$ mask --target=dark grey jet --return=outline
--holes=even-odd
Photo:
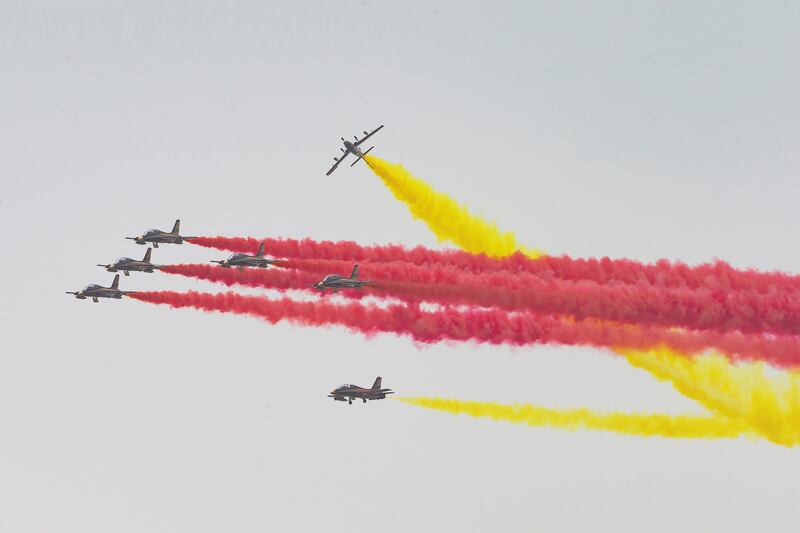
[[[212,260],[211,262],[216,263],[225,268],[235,267],[241,270],[245,267],[266,268],[271,264],[280,263],[284,261],[264,258],[265,244],[262,241],[255,256],[242,253],[234,253],[225,260]]]
[[[385,399],[388,394],[395,393],[390,389],[381,388],[382,377],[377,377],[371,388],[365,388],[349,384],[341,385],[331,392],[327,397],[331,397],[336,401],[347,401],[351,406],[354,399],[361,399],[365,403],[369,400],[376,400]]]
[[[160,243],[182,244],[186,240],[193,238],[179,235],[180,227],[180,220],[176,220],[171,232],[166,232],[156,229],[151,229],[136,237],[126,237],[126,239],[133,240],[138,244],[144,245],[151,242],[156,249]]]
[[[105,287],[95,284],[91,284],[84,287],[81,291],[75,292],[70,292],[68,291],[65,293],[74,295],[78,299],[85,299],[90,298],[97,304],[99,298],[107,298],[120,299],[125,295],[134,293],[136,291],[123,291],[119,290],[119,281],[120,277],[118,273],[114,278],[111,287]]]
[[[358,265],[355,265],[349,278],[333,274],[327,276],[319,282],[313,285],[315,289],[323,291],[330,288],[335,294],[339,289],[354,288],[358,288],[359,289],[366,285],[374,283],[373,281],[361,281],[357,279],[358,271]]]
[[[122,257],[118,259],[112,264],[108,264],[104,265],[100,264],[96,265],[103,267],[109,272],[115,273],[120,271],[124,272],[125,276],[129,276],[130,271],[151,273],[162,267],[152,264],[150,261],[152,249],[148,248],[142,260],[136,260],[126,257]]]
[[[373,146],[362,152],[360,147],[363,142],[383,128],[383,124],[371,132],[364,131],[365,138],[359,139],[354,135],[355,143],[341,138],[345,147],[340,149],[343,154],[342,156],[333,158],[335,162],[331,168],[325,175],[329,175],[334,172],[334,171],[346,156],[351,153],[358,158],[350,165],[352,167],[370,151],[375,147]],[[372,168],[368,161],[364,160],[365,163]]]

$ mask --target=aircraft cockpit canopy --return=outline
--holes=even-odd
[[[95,289],[100,288],[100,285],[96,284],[88,284],[90,285],[86,285],[83,290],[86,291]]]

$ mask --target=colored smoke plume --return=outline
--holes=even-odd
[[[630,363],[642,368],[659,378],[670,382],[678,391],[702,404],[720,416],[747,420],[751,428],[760,432],[774,442],[795,442],[791,426],[783,421],[795,419],[794,400],[797,396],[795,387],[788,387],[788,396],[791,400],[787,405],[774,399],[782,396],[776,389],[776,384],[766,380],[751,381],[749,373],[758,372],[759,367],[744,365],[735,366],[721,358],[713,360],[713,374],[686,369],[687,358],[670,356],[653,359],[653,353],[638,353],[628,350],[623,352]],[[414,214],[426,221],[436,219],[440,208],[437,204],[441,196],[443,206],[455,202],[439,192],[415,203],[427,206],[425,210],[417,209]],[[468,251],[478,253],[496,249],[495,243],[488,242],[483,249],[473,242]],[[448,230],[453,232],[452,237],[458,237],[461,229],[447,226]],[[404,201],[414,200],[401,192],[394,195]],[[478,234],[485,235],[480,229],[480,219],[473,216],[472,221],[479,226]],[[392,181],[395,188],[404,184],[402,179]],[[451,238],[454,242],[459,243],[459,239]],[[752,398],[751,403],[746,402],[748,397]],[[391,170],[392,165],[384,168]],[[693,359],[698,362],[702,358]]]
[[[722,261],[694,266],[663,260],[648,264],[626,259],[594,258],[584,259],[565,256],[542,256],[535,260],[517,251],[506,257],[493,258],[483,254],[473,254],[458,250],[434,250],[420,246],[409,248],[398,245],[378,245],[366,246],[350,241],[316,241],[312,239],[255,238],[249,237],[220,237],[195,237],[189,242],[200,246],[240,253],[255,253],[260,243],[264,241],[268,254],[274,257],[307,260],[337,260],[349,262],[404,262],[424,266],[452,267],[476,274],[494,272],[523,273],[532,274],[546,280],[581,281],[593,281],[599,284],[630,284],[655,288],[700,289],[715,293],[731,291],[752,291],[763,294],[788,293],[800,293],[800,276],[777,272],[761,272],[753,270],[739,270]]]
[[[629,350],[617,350],[633,365],[650,373],[659,379],[670,382],[682,394],[697,401],[706,408],[727,418],[745,423],[752,429],[774,443],[791,446],[800,445],[800,371],[778,372],[760,363],[731,365],[723,356],[710,354],[702,357],[689,358],[666,348],[656,348],[645,353]]]
[[[194,292],[183,293],[164,291],[160,292],[141,292],[130,295],[134,299],[178,307],[193,307],[202,310],[245,314],[261,318],[271,323],[287,321],[306,326],[324,326],[339,325],[369,336],[376,333],[390,333],[410,337],[419,343],[435,343],[445,341],[461,341],[518,346],[555,343],[564,345],[643,350],[666,346],[687,353],[700,353],[716,347],[701,333],[690,334],[654,327],[641,327],[588,320],[576,321],[555,316],[538,316],[527,314],[510,314],[496,309],[486,310],[445,308],[431,312],[414,305],[391,304],[385,307],[355,302],[339,304],[321,300],[308,302],[240,295],[235,293],[214,294]]]
[[[423,397],[398,397],[394,399],[410,405],[446,412],[534,426],[571,430],[588,429],[607,431],[623,434],[646,436],[657,436],[675,438],[731,438],[749,434],[747,425],[719,417],[707,416],[613,413],[600,413],[585,409],[572,409],[556,410],[528,404],[506,405],[494,403]]]
[[[735,359],[765,361],[779,367],[800,367],[800,341],[795,337],[769,336],[733,332],[723,333],[715,331],[684,331],[656,326],[640,327],[606,321],[569,319],[525,314],[523,319],[543,325],[548,324],[552,337],[547,337],[541,342],[562,342],[575,345],[587,345],[606,348],[625,347],[649,348],[663,346],[689,354],[698,354],[710,350],[720,351]],[[210,281],[223,283],[228,286],[239,285],[280,290],[310,290],[312,283],[318,276],[293,270],[277,269],[245,269],[241,271],[206,265],[191,265],[172,265],[164,267],[163,272],[183,275]],[[436,298],[433,294],[435,287],[410,283],[378,283],[367,290],[344,290],[339,293],[348,298],[360,298],[370,294],[393,297],[410,304],[416,304],[423,300],[446,304],[451,303],[473,303],[470,299],[470,289],[452,285],[442,285],[436,295],[446,294],[459,296],[458,301],[454,298]],[[519,336],[491,342],[502,342],[514,344],[524,344]],[[488,294],[496,294],[491,289]]]

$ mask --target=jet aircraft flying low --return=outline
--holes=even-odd
[[[329,393],[328,397],[332,397],[336,401],[347,401],[351,406],[354,399],[361,399],[365,403],[369,400],[376,400],[385,399],[388,394],[395,393],[390,389],[381,388],[382,382],[382,378],[378,376],[371,388],[365,388],[350,384],[341,385]]]
[[[350,278],[334,274],[328,275],[320,281],[314,284],[313,287],[318,290],[324,291],[327,289],[331,289],[335,294],[339,289],[354,288],[360,288],[366,285],[374,283],[374,281],[362,281],[357,279],[358,273],[358,265],[356,264],[353,269]]]
[[[136,237],[126,237],[126,239],[133,240],[138,244],[143,245],[147,243],[152,243],[155,248],[158,248],[159,243],[181,244],[185,241],[194,237],[181,236],[179,233],[180,229],[180,221],[178,218],[175,223],[171,232],[167,232],[156,229],[151,229]]]
[[[224,260],[212,260],[211,262],[216,263],[225,268],[235,267],[241,270],[245,267],[267,268],[271,264],[281,263],[284,261],[273,259],[264,258],[265,248],[265,243],[262,241],[255,256],[242,253],[235,253]]]
[[[383,124],[371,132],[363,131],[365,137],[359,140],[357,136],[354,136],[355,142],[352,142],[343,138],[341,138],[345,148],[340,148],[342,156],[333,158],[335,162],[326,175],[332,174],[345,157],[349,154],[356,156],[356,160],[349,166],[354,166],[358,161],[363,159],[366,154],[374,148],[374,145],[365,151],[362,151],[360,147],[363,142],[383,128]],[[364,159],[365,163],[372,168],[368,161]]]
[[[121,299],[124,295],[136,293],[133,291],[121,291],[119,288],[119,281],[120,277],[117,273],[110,287],[105,287],[95,284],[86,285],[81,291],[74,292],[66,291],[66,293],[74,295],[78,299],[85,299],[90,298],[97,304],[100,298],[106,298]]]
[[[123,271],[125,276],[129,276],[129,271],[144,272],[151,273],[162,267],[152,264],[150,261],[152,249],[148,248],[142,260],[141,261],[126,257],[122,257],[118,259],[113,263],[104,265],[100,264],[96,265],[103,267],[109,272],[116,272]]]

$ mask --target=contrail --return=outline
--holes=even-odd
[[[560,342],[573,345],[586,345],[609,348],[622,347],[642,349],[665,346],[686,354],[700,354],[709,350],[717,350],[734,359],[764,361],[778,367],[789,368],[800,367],[800,340],[793,336],[782,336],[709,331],[681,330],[656,326],[639,326],[608,321],[586,320],[574,320],[569,317],[554,317],[547,313],[540,316],[527,315],[527,320],[534,321],[540,326],[547,323],[551,337],[546,337],[540,342]],[[238,285],[279,290],[309,290],[316,277],[310,273],[281,269],[246,269],[241,271],[213,266],[188,264],[163,266],[162,272],[182,275],[224,284],[228,286]],[[384,282],[373,286],[369,291],[343,290],[341,296],[359,299],[367,295],[388,296],[414,305],[426,300],[438,303],[474,303],[467,298],[470,292],[454,285],[443,285],[441,290],[436,292],[436,296],[464,291],[458,299],[434,297],[431,287],[400,282]],[[520,345],[526,343],[512,336],[496,341]]]
[[[745,435],[752,435],[747,425],[719,417],[678,415],[611,413],[600,413],[585,409],[574,409],[556,410],[528,404],[506,405],[494,403],[423,397],[399,397],[394,399],[415,406],[446,412],[534,426],[571,430],[586,429],[599,430],[631,435],[679,438],[733,438]]]
[[[679,262],[660,260],[655,263],[647,264],[627,259],[593,258],[584,259],[565,256],[543,256],[533,259],[517,251],[505,257],[492,258],[484,254],[474,254],[459,250],[434,250],[420,246],[409,248],[398,245],[378,245],[366,246],[350,241],[317,241],[310,239],[299,239],[236,237],[194,237],[190,242],[197,245],[222,250],[245,253],[254,253],[263,241],[269,254],[276,257],[303,260],[333,260],[382,263],[403,262],[424,266],[452,267],[476,274],[495,272],[524,273],[535,275],[543,279],[570,281],[593,281],[599,284],[629,284],[659,288],[706,290],[715,293],[734,291],[752,291],[763,294],[788,293],[800,293],[800,276],[777,272],[761,272],[753,270],[739,270],[722,261],[692,266]]]

